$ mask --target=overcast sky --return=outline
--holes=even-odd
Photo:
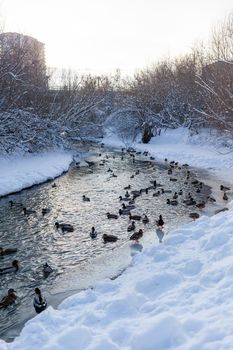
[[[83,71],[89,71],[93,73],[107,73],[119,68],[124,72],[132,73],[137,68],[143,68],[164,57],[177,55],[183,53],[188,52],[196,41],[207,38],[213,25],[224,19],[233,9],[233,0],[1,0],[0,5],[0,11],[4,31],[15,31],[32,36],[45,43],[47,65],[57,67],[71,68]]]

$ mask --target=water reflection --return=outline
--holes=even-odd
[[[171,182],[167,164],[157,164],[134,157],[129,154],[123,156],[112,152],[104,153],[100,157],[98,150],[95,155],[96,159],[94,163],[86,167],[72,166],[68,173],[56,180],[56,187],[52,181],[0,200],[0,246],[17,248],[17,252],[12,256],[8,255],[0,258],[0,268],[4,265],[10,265],[14,258],[20,261],[20,270],[15,274],[8,274],[0,277],[1,290],[4,294],[9,288],[14,288],[17,292],[18,298],[17,305],[8,310],[0,311],[0,336],[5,339],[10,340],[17,334],[24,321],[34,315],[32,308],[32,300],[34,288],[39,287],[48,294],[48,300],[50,304],[56,305],[61,298],[70,291],[81,289],[94,284],[96,280],[106,277],[110,277],[118,271],[124,269],[129,262],[131,253],[142,249],[142,242],[144,247],[155,243],[155,234],[146,233],[155,230],[160,242],[163,238],[163,232],[156,228],[156,221],[161,213],[166,223],[166,230],[179,224],[183,221],[190,221],[188,214],[194,210],[181,202],[189,192],[200,201],[205,199],[209,189],[204,186],[202,192],[197,194],[190,181],[185,181],[187,174],[186,169],[174,169],[172,176],[177,178],[176,182]],[[107,212],[118,214],[123,202],[119,200],[119,196],[124,197],[126,192],[124,188],[130,186],[129,192],[142,190],[140,195],[135,200],[136,208],[132,210],[132,214],[148,216],[150,222],[143,224],[139,220],[136,224],[136,231],[143,229],[144,235],[141,243],[136,246],[129,248],[129,241],[130,233],[126,231],[130,223],[128,215],[122,215],[117,219],[107,219]],[[179,200],[180,204],[175,207],[166,204],[166,198],[172,198],[170,191],[177,193],[182,190]],[[104,244],[102,237],[103,233],[115,235],[119,238],[117,242]],[[71,224],[74,228],[71,233],[55,227],[55,222]],[[47,262],[53,271],[44,279],[43,266]],[[90,238],[90,232],[93,225],[98,233],[96,240]],[[160,195],[154,195],[162,186],[167,192]],[[22,206],[36,212],[23,214]],[[23,204],[10,206],[9,200]],[[158,184],[157,189],[153,188],[154,180]],[[91,200],[83,201],[83,194]],[[49,297],[60,294],[61,297]],[[49,210],[43,212],[44,207]]]

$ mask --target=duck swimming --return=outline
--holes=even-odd
[[[116,242],[118,239],[118,237],[113,235],[103,234],[102,238],[103,238],[104,243],[111,242]]]
[[[135,230],[135,223],[136,222],[132,221],[131,225],[128,226],[127,231],[130,232]]]
[[[43,273],[46,277],[47,276],[54,271],[53,270],[46,262],[43,266]]]
[[[95,229],[95,227],[92,227],[90,234],[90,237],[93,239],[97,237],[97,233]]]
[[[50,211],[50,209],[48,208],[42,208],[42,212],[41,210],[42,214],[43,215],[48,214]]]
[[[144,224],[149,223],[149,217],[148,219],[147,215],[144,215],[143,219],[142,220],[142,221]]]
[[[35,210],[27,209],[24,207],[23,208],[24,215],[36,214],[35,213],[37,212]]]
[[[82,196],[83,200],[84,201],[89,202],[90,200],[90,198],[85,196],[85,195]]]
[[[55,227],[58,228],[56,229],[61,228],[62,232],[72,232],[74,231],[74,227],[70,224],[55,222]]]
[[[220,185],[220,190],[225,192],[226,191],[230,191],[230,188],[222,185]]]
[[[159,214],[159,218],[157,222],[156,222],[158,227],[163,227],[164,225],[164,221],[161,214],[160,216]]]
[[[141,216],[139,215],[131,215],[131,213],[129,213],[129,219],[132,220],[140,221],[141,220]]]
[[[228,200],[228,196],[227,196],[226,192],[224,192],[223,199],[224,200]]]
[[[18,260],[13,260],[12,262],[12,266],[7,267],[3,268],[0,269],[0,275],[9,273],[13,272],[17,272],[19,269],[19,264]]]
[[[110,214],[108,211],[107,216],[107,218],[110,219],[118,219],[118,215],[114,214]]]
[[[2,256],[12,254],[16,252],[17,252],[17,248],[9,248],[3,249],[1,246],[0,248],[0,256]]]
[[[0,302],[0,309],[3,308],[7,307],[15,302],[15,301],[17,297],[15,294],[17,292],[12,288],[11,287],[8,291],[8,292],[7,296],[4,296]]]
[[[175,205],[173,206],[178,205],[178,201],[177,200],[173,200],[167,199],[167,204],[170,205]]]
[[[11,208],[14,206],[18,207],[22,207],[22,203],[14,202],[11,200],[9,202]]]
[[[143,234],[143,230],[141,229],[139,229],[139,231],[132,234],[129,239],[132,240],[138,241],[141,237],[142,239]]]

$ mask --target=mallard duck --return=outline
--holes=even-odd
[[[130,200],[129,196],[128,198],[124,197],[124,198],[121,196],[119,196],[119,200],[122,201],[129,201]]]
[[[228,197],[225,191],[223,195],[223,200],[228,200]]]
[[[23,208],[24,215],[36,214],[35,213],[37,212],[35,210],[27,209],[24,207]]]
[[[118,176],[116,174],[112,173],[111,176],[112,177],[116,178]]]
[[[178,201],[177,200],[173,200],[167,199],[167,204],[170,205],[174,205],[172,206],[178,205]]]
[[[172,175],[172,169],[170,167],[167,172],[169,174],[167,175]]]
[[[157,181],[155,180],[151,180],[150,182],[153,186],[154,187],[158,186],[157,185]]]
[[[207,199],[209,202],[216,202],[216,199],[212,197],[208,196]]]
[[[125,197],[127,198],[131,197],[130,196],[129,192],[127,191],[126,190]]]
[[[144,214],[144,217],[142,218],[142,222],[145,224],[149,223],[149,217],[148,219],[147,215]]]
[[[113,172],[113,170],[109,168],[107,171],[108,172]]]
[[[175,182],[177,181],[177,178],[170,178],[170,181]]]
[[[130,209],[119,209],[119,215],[129,215],[130,211]]]
[[[194,219],[194,220],[199,218],[201,216],[199,214],[194,212],[195,213],[190,213],[189,216],[190,218]]]
[[[176,191],[173,196],[173,199],[177,199],[178,197],[178,195]]]
[[[133,179],[134,177],[134,175],[132,175],[131,174],[130,179]]]
[[[0,249],[0,256],[9,255],[14,253],[17,252],[17,248],[9,248],[3,249],[1,246]]]
[[[172,193],[172,190],[164,190],[162,187],[161,192],[163,194],[168,193]]]
[[[83,200],[84,201],[89,202],[90,200],[90,198],[84,195],[82,196]]]
[[[111,242],[116,242],[118,239],[118,237],[113,235],[103,234],[102,238],[103,238],[104,243]]]
[[[159,215],[159,218],[156,222],[157,226],[159,227],[163,227],[164,225],[164,221],[162,215]]]
[[[124,187],[124,190],[128,190],[131,189],[131,185],[127,185],[129,186]]]
[[[22,207],[22,203],[14,202],[11,200],[9,201],[11,209],[13,206],[19,207]]]
[[[114,214],[110,214],[108,211],[107,216],[107,218],[110,219],[118,219],[118,215]]]
[[[3,274],[5,274],[13,272],[17,272],[19,269],[19,264],[18,260],[13,260],[11,266],[6,267],[4,268],[0,268],[0,275]]]
[[[132,240],[138,241],[141,237],[142,239],[143,234],[143,230],[141,229],[139,229],[139,231],[132,234],[129,239]]]
[[[43,266],[43,273],[46,277],[47,276],[54,271],[53,270],[48,264],[49,263],[45,263]]]
[[[48,208],[42,208],[42,215],[44,215],[50,212],[50,209]]]
[[[230,188],[223,185],[220,185],[220,190],[225,192],[226,191],[230,191],[231,189]]]
[[[60,228],[61,228],[62,232],[72,232],[74,231],[74,227],[70,224],[62,223],[55,222],[55,225],[57,229]]]
[[[158,192],[153,193],[153,197],[157,197],[160,196],[161,192],[160,191],[156,191]]]
[[[15,294],[17,292],[12,288],[11,287],[8,291],[8,292],[7,296],[4,296],[0,302],[0,308],[4,308],[14,303],[16,299],[17,298]]]
[[[182,201],[188,206],[191,206],[196,205],[196,201],[192,198]]]
[[[183,195],[183,190],[180,190],[178,193],[178,195]]]
[[[197,203],[196,206],[197,208],[201,209],[205,208],[205,202],[199,202],[201,203]]]
[[[140,221],[141,220],[141,216],[139,215],[131,215],[130,211],[129,214],[129,219],[132,220]]]
[[[95,229],[95,227],[92,227],[90,234],[90,237],[93,239],[97,237],[97,233]]]
[[[138,169],[135,173],[135,175],[139,175],[140,171]]]
[[[132,221],[131,225],[128,226],[127,231],[130,232],[135,230],[135,221]]]
[[[52,185],[52,188],[56,188],[57,186],[56,182],[55,184],[54,182]]]
[[[122,203],[122,207],[123,211],[124,209],[128,210],[126,209],[131,210],[135,209],[135,205],[129,205],[131,204],[127,205],[124,205],[126,204]]]

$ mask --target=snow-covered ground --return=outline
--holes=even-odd
[[[92,289],[87,290],[68,298],[55,310],[51,307],[33,319],[27,322],[21,334],[10,344],[0,341],[0,350],[64,350],[162,350],[166,349],[193,350],[233,350],[233,204],[229,204],[229,211],[223,212],[211,217],[202,217],[194,222],[181,226],[166,236],[162,244],[158,244],[135,255],[130,267],[116,280],[106,280],[99,283]],[[164,134],[147,145],[136,144],[135,148],[149,151],[159,159],[166,158],[213,170],[223,181],[229,179],[233,171],[233,154],[224,147],[223,140],[211,138],[208,134],[198,135],[190,139],[186,131],[181,129]],[[120,142],[112,136],[104,140],[105,144],[121,146]]]
[[[63,172],[68,170],[69,166],[72,161],[72,154],[63,152],[52,152],[50,153],[38,154],[36,155],[0,157],[0,196],[19,191],[30,186],[44,182],[49,179],[52,179],[62,174]]]

